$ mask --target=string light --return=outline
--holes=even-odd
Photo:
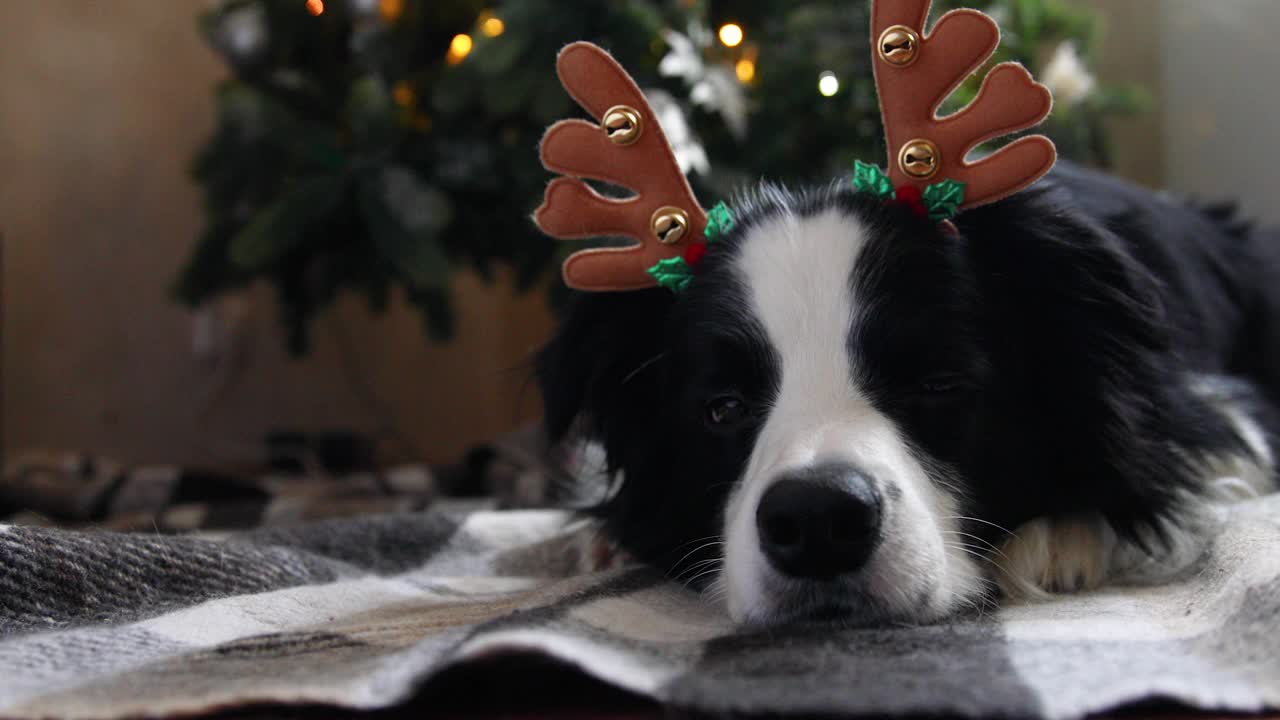
[[[413,107],[416,103],[416,94],[411,84],[406,81],[400,81],[395,84],[392,94],[394,101],[399,105],[406,108]]]
[[[840,84],[838,79],[834,73],[830,71],[825,71],[819,75],[818,88],[821,95],[825,97],[831,97],[837,94],[840,88]]]
[[[723,44],[728,47],[736,47],[744,40],[744,34],[743,29],[738,25],[734,23],[726,23],[719,28],[718,37]]]
[[[306,9],[314,16],[319,16],[324,12],[325,8],[323,0],[307,0],[305,4]]]
[[[381,0],[379,6],[379,10],[383,20],[389,23],[397,22],[403,13],[404,7],[404,0]]]
[[[735,74],[739,82],[743,84],[749,84],[753,82],[756,76],[757,70],[757,62],[759,54],[759,48],[754,44],[745,44],[738,59],[734,64],[734,68]]]
[[[452,39],[446,59],[449,64],[455,65],[461,62],[471,51],[473,47],[473,40],[470,35],[464,34],[458,34]]]
[[[484,11],[479,18],[479,25],[481,30],[484,35],[491,38],[501,36],[505,30],[505,23],[491,11]]]

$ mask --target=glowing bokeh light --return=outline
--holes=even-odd
[[[504,21],[487,11],[480,16],[480,27],[483,34],[489,38],[497,37],[503,34],[505,30],[505,25]]]
[[[447,61],[451,64],[458,64],[470,53],[473,47],[473,40],[470,35],[464,34],[458,34],[452,39],[447,56]]]
[[[386,22],[391,23],[398,21],[402,15],[404,10],[404,0],[381,0],[379,7],[380,13],[382,17]]]
[[[720,27],[718,33],[718,37],[723,44],[728,47],[736,47],[743,41],[744,37],[743,29],[738,25],[734,23],[727,23]]]
[[[840,88],[840,84],[838,79],[834,73],[830,71],[825,71],[819,75],[818,88],[820,94],[826,97],[831,97],[837,94]]]

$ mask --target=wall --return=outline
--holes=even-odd
[[[359,302],[347,302],[325,322],[313,357],[301,362],[284,357],[274,328],[269,294],[251,292],[243,320],[243,353],[220,365],[200,361],[191,353],[192,317],[166,299],[166,288],[202,224],[198,193],[187,177],[188,159],[212,128],[214,86],[224,69],[195,33],[195,16],[206,3],[195,0],[40,0],[6,3],[0,30],[0,225],[4,240],[3,299],[3,441],[8,453],[34,447],[86,449],[132,461],[240,462],[253,457],[255,439],[270,427],[401,427],[419,451],[435,460],[453,459],[469,444],[510,428],[533,415],[531,397],[522,395],[524,372],[515,368],[546,334],[550,319],[539,300],[484,286],[468,275],[459,279],[462,337],[445,348],[424,341],[417,317],[400,308],[385,318],[370,320]],[[378,414],[348,380],[330,328],[335,321],[349,333],[358,371],[386,411]]]
[[[1276,74],[1280,69],[1280,45],[1274,41],[1275,28],[1280,28],[1280,3],[1275,0],[1088,0],[1107,17],[1108,30],[1099,67],[1100,75],[1112,81],[1133,81],[1149,89],[1155,102],[1150,115],[1112,123],[1119,172],[1144,182],[1209,199],[1238,199],[1247,215],[1268,223],[1280,223],[1280,204],[1274,203],[1274,188],[1280,187],[1280,163],[1275,162],[1280,136],[1272,119],[1280,115],[1280,92]]]
[[[1163,8],[1166,0],[1088,0],[1085,4],[1100,12],[1104,25],[1104,38],[1096,62],[1096,72],[1105,83],[1119,85],[1136,85],[1148,93],[1152,101],[1149,112],[1129,117],[1108,119],[1107,126],[1116,173],[1151,187],[1160,187],[1165,183],[1164,130],[1161,115],[1165,100],[1164,76],[1161,71],[1162,54],[1161,27],[1159,22],[1153,22],[1154,13]]]
[[[1166,90],[1163,111],[1166,132],[1165,159],[1170,187],[1209,199],[1239,198],[1247,215],[1271,223],[1280,223],[1280,206],[1274,198],[1280,185],[1280,135],[1274,118],[1280,117],[1280,45],[1275,42],[1275,32],[1280,26],[1280,3],[1273,0],[1239,0],[1208,2],[1201,0],[1164,0],[1157,22],[1163,34],[1162,69]]]

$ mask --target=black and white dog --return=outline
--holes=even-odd
[[[1029,191],[957,216],[958,234],[842,184],[798,194],[768,185],[732,204],[738,226],[710,250],[690,290],[590,294],[578,297],[538,363],[549,431],[557,439],[576,431],[601,441],[617,483],[598,511],[620,546],[645,562],[706,587],[740,623],[835,617],[855,622],[925,622],[1004,596],[1071,591],[1114,582],[1158,581],[1192,563],[1203,543],[1205,505],[1224,491],[1255,493],[1271,490],[1280,397],[1280,235],[1248,230],[1221,212],[1202,210],[1065,163]]]

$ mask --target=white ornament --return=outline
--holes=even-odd
[[[658,71],[660,75],[671,77],[678,77],[691,84],[697,81],[705,72],[701,51],[689,37],[673,30],[666,30],[661,34],[671,49],[661,60],[658,67]]]
[[[702,51],[711,43],[711,34],[709,29],[691,25],[688,36],[672,30],[664,30],[663,37],[671,49],[659,62],[658,73],[664,76],[681,78],[690,88],[690,100],[695,104],[718,112],[733,136],[739,140],[744,139],[747,129],[747,106],[742,84],[738,81],[734,69],[726,64],[707,65],[704,61]]]
[[[735,72],[731,67],[718,65],[708,69],[703,79],[691,92],[691,100],[704,106],[718,111],[726,125],[736,139],[741,140],[745,138],[747,130],[747,104],[742,84],[738,80]]]
[[[661,89],[647,89],[644,93],[662,128],[673,151],[681,171],[686,175],[693,171],[704,176],[710,173],[710,167],[708,157],[700,140],[692,131],[679,104],[673,96]]]
[[[225,13],[222,17],[217,29],[220,44],[228,54],[237,59],[251,59],[265,48],[267,34],[265,13],[263,7],[258,4],[245,5]]]
[[[382,171],[381,178],[385,204],[403,227],[411,231],[437,230],[448,222],[450,209],[446,200],[439,191],[425,184],[415,172],[401,165],[391,165]]]
[[[1091,95],[1096,86],[1096,79],[1087,69],[1072,42],[1066,41],[1059,45],[1041,74],[1041,81],[1052,93],[1056,102],[1064,106],[1074,106]]]

